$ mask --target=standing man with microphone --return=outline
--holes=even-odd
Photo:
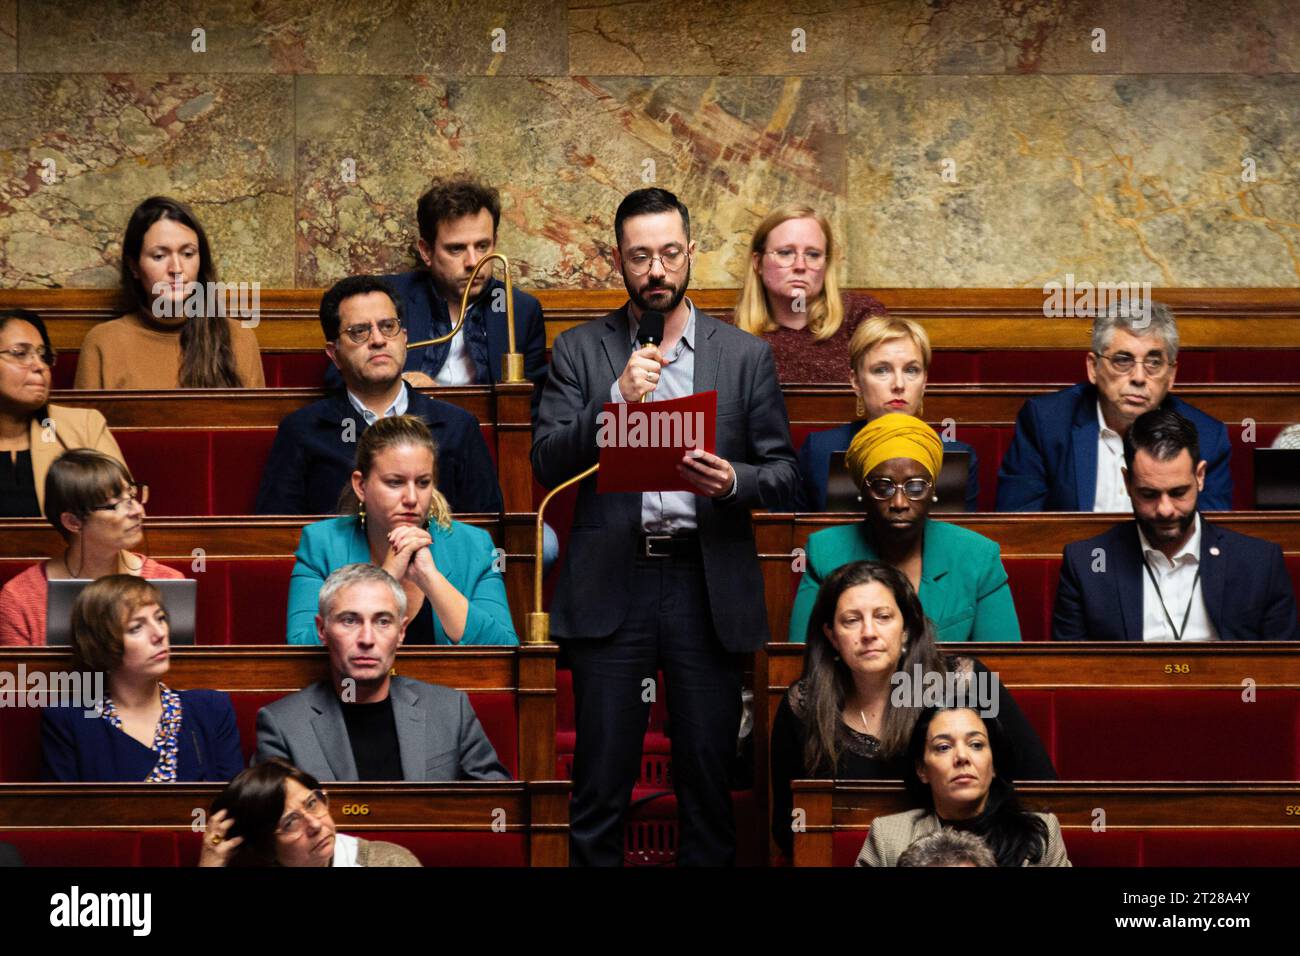
[[[570,827],[572,864],[617,865],[623,860],[623,822],[638,773],[651,700],[665,692],[672,733],[672,768],[679,804],[679,865],[726,865],[735,862],[735,838],[729,783],[740,723],[743,655],[763,646],[768,631],[750,510],[790,508],[799,478],[771,350],[765,342],[701,312],[685,297],[694,251],[687,208],[671,192],[651,187],[630,193],[616,210],[614,264],[621,272],[630,299],[622,308],[558,336],[538,417],[531,457],[535,475],[551,488],[597,462],[597,417],[606,402],[662,401],[717,390],[716,454],[686,450],[677,471],[694,492],[597,493],[595,476],[580,484],[572,531],[550,612],[552,625],[573,670],[577,731]],[[667,687],[653,686],[662,667]]]

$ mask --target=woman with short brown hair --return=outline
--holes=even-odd
[[[107,692],[88,713],[89,701],[65,701],[59,706],[47,707],[42,714],[42,746],[48,778],[63,782],[187,782],[231,779],[243,765],[233,706],[227,694],[209,690],[174,691],[164,684],[170,661],[168,614],[156,586],[133,575],[113,574],[89,583],[78,596],[72,611],[73,659],[79,668],[103,675]]]
[[[50,466],[45,483],[45,516],[66,543],[62,554],[31,567],[12,578],[0,591],[0,645],[42,646],[46,643],[48,582],[57,579],[94,579],[114,573],[156,579],[182,579],[182,573],[132,550],[142,543],[148,486],[137,485],[125,465],[109,455],[88,449],[76,449],[66,452]]]

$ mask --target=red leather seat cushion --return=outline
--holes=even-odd
[[[128,867],[146,865],[169,865],[155,862],[160,858],[157,852],[150,853],[150,860],[146,862],[142,849],[143,833],[132,831],[50,829],[0,832],[0,839],[17,846],[27,866]],[[155,839],[150,841],[156,849],[159,842]]]
[[[834,831],[832,845],[832,865],[837,867],[846,866],[854,866],[858,855],[868,836],[869,829],[853,830],[842,829]]]
[[[1059,578],[1060,559],[1020,558],[1003,556],[1003,560],[1016,609],[1023,641],[1046,641],[1051,639],[1051,624],[1054,600]]]
[[[1261,830],[1244,830],[1231,832],[1182,829],[1151,831],[1143,835],[1143,865],[1152,867],[1165,866],[1202,867],[1227,866],[1261,866],[1294,867],[1300,858],[1300,830],[1278,828]]]
[[[1297,712],[1300,707],[1300,690],[1259,690],[1255,702],[1245,702],[1237,690],[1126,689],[1126,690],[1057,690],[1055,696],[1056,768],[1061,780],[1169,780],[1176,781],[1297,780]]]
[[[34,782],[42,779],[42,758],[40,736],[41,712],[39,708],[7,706],[0,708],[0,782]]]
[[[1073,866],[1092,867],[1119,866],[1134,867],[1141,865],[1141,854],[1142,834],[1137,831],[1111,829],[1103,831],[1073,828],[1062,831],[1068,857]]]

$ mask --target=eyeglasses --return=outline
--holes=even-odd
[[[1121,353],[1111,356],[1098,352],[1095,355],[1099,358],[1105,359],[1116,372],[1123,374],[1132,371],[1137,362],[1135,357],[1126,353]],[[1145,357],[1142,361],[1143,367],[1148,374],[1155,376],[1162,375],[1177,363],[1167,361],[1163,355],[1153,354]]]
[[[676,272],[683,268],[688,258],[686,251],[679,248],[670,251],[658,256],[652,256],[642,251],[625,257],[624,261],[631,273],[638,276],[645,275],[651,270],[653,262],[658,259],[666,272]]]
[[[789,268],[794,265],[799,255],[797,250],[786,248],[776,250],[769,250],[765,254],[771,256],[783,268]],[[805,250],[802,254],[806,267],[811,270],[818,270],[825,265],[826,255],[821,250]]]
[[[112,511],[122,516],[129,512],[131,502],[137,502],[143,506],[149,501],[149,486],[145,484],[132,484],[120,498],[90,509],[91,512]]]
[[[31,367],[41,364],[49,368],[53,368],[57,357],[54,351],[43,346],[20,345],[0,350],[0,356],[4,356],[10,361],[24,367]]]
[[[914,501],[921,500],[928,496],[932,487],[932,482],[927,479],[918,478],[908,479],[900,485],[887,478],[878,478],[866,482],[865,487],[874,499],[883,501],[892,499],[900,487],[907,498]]]
[[[295,839],[303,833],[307,817],[318,818],[324,817],[328,812],[328,796],[323,790],[313,790],[301,806],[300,811],[295,811],[287,815],[276,828],[276,833],[291,839]]]
[[[372,328],[377,326],[381,334],[387,339],[392,339],[398,336],[403,330],[402,322],[396,318],[382,319],[375,323],[353,325],[341,330],[341,334],[347,336],[354,344],[362,344],[372,337]]]

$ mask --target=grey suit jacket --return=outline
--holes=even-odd
[[[916,809],[910,811],[878,817],[872,822],[869,834],[856,861],[856,866],[877,867],[896,867],[900,856],[916,841],[942,829],[938,816],[930,809]],[[1036,867],[1063,867],[1070,866],[1058,821],[1054,814],[1036,814],[1043,819],[1048,828],[1048,844]]]
[[[724,503],[702,496],[696,496],[697,521],[712,620],[722,645],[731,652],[753,651],[766,642],[767,630],[763,585],[750,518],[751,509],[789,510],[800,478],[790,439],[788,418],[769,345],[763,340],[696,310],[694,393],[717,390],[716,454],[730,462],[737,476],[736,496]],[[549,489],[598,462],[597,419],[632,351],[626,303],[623,308],[560,334],[554,344],[550,372],[540,405],[531,458],[535,476]],[[622,624],[629,604],[629,585],[640,529],[640,493],[597,494],[594,476],[581,483],[567,551],[550,611],[554,635],[564,638],[600,638],[612,634]]]
[[[394,676],[390,685],[404,781],[510,780],[486,736],[465,692],[400,676]],[[322,680],[262,708],[257,714],[257,761],[281,757],[320,780],[357,781],[358,774],[337,693],[329,680]]]

